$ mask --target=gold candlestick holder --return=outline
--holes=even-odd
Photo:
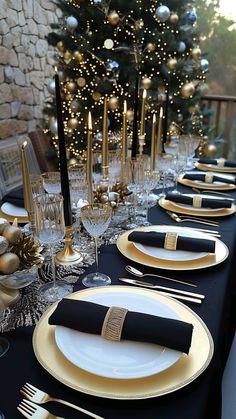
[[[64,265],[79,264],[83,259],[83,258],[82,254],[78,250],[73,247],[73,242],[72,235],[74,230],[74,226],[66,226],[65,229],[65,237],[64,241],[65,245],[63,250],[62,251],[57,253],[55,257],[55,263],[60,265]]]

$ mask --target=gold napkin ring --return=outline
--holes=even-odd
[[[208,183],[213,183],[213,180],[214,174],[210,172],[208,172],[205,176],[205,182]]]
[[[202,204],[202,197],[201,197],[197,195],[193,196],[193,202],[192,200],[193,206],[193,207],[197,208],[201,208]]]
[[[167,232],[165,236],[164,247],[167,250],[176,250],[177,245],[178,233],[172,232]]]
[[[124,321],[128,310],[124,308],[114,306],[109,308],[104,319],[101,334],[101,336],[105,339],[113,341],[120,341]]]
[[[219,158],[217,161],[217,166],[222,167],[224,167],[226,159],[222,158]]]

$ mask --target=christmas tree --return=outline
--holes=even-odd
[[[94,137],[93,144],[94,150],[101,148],[104,100],[107,96],[108,110],[109,145],[112,148],[119,146],[124,99],[127,101],[127,118],[131,141],[140,133],[140,129],[145,131],[145,144],[144,151],[148,153],[150,149],[150,137],[152,116],[154,112],[159,116],[159,110],[163,107],[163,141],[179,132],[186,133],[192,132],[203,137],[203,117],[198,103],[204,94],[206,74],[208,70],[208,62],[201,53],[197,28],[197,14],[194,0],[167,0],[163,3],[157,0],[64,0],[56,0],[64,15],[48,37],[49,44],[56,46],[58,67],[63,98],[64,125],[69,159],[83,158],[86,148],[88,111],[92,112]],[[47,85],[52,98],[44,110],[49,117],[49,129],[55,148],[57,148],[57,123],[55,115],[55,90],[54,79]],[[141,104],[145,93],[145,127],[140,127]]]

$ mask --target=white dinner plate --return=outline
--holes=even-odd
[[[163,248],[156,247],[144,245],[140,243],[133,242],[134,246],[140,251],[145,254],[149,256],[164,260],[183,261],[189,261],[199,259],[208,255],[208,252],[193,252],[181,250],[167,250]],[[187,230],[182,233],[178,233],[179,236],[191,237],[196,238],[203,238],[202,234],[192,230]],[[176,232],[176,228],[173,226],[156,226],[155,231],[160,232]]]
[[[170,200],[170,202],[174,204],[177,207],[181,209],[196,209],[193,205],[189,204],[185,204],[177,202]],[[213,212],[217,211],[216,212],[224,209],[223,205],[222,207],[216,208],[205,207],[197,208],[198,211],[201,212],[209,212],[209,211]],[[198,196],[202,198],[209,198],[209,195],[200,195],[200,194],[196,196]],[[185,194],[185,196],[193,197],[197,194]],[[225,198],[214,198],[217,199],[220,204],[220,200],[222,200]]]
[[[16,206],[11,203],[6,202],[2,204],[1,209],[2,212],[7,215],[15,217],[27,217],[28,215],[27,211],[24,208]]]
[[[65,357],[73,364],[82,369],[99,376],[116,379],[132,379],[150,376],[165,370],[178,361],[183,353],[159,345],[125,340],[118,342],[114,342],[103,339],[101,336],[84,333],[61,326],[56,326],[55,333],[56,344]],[[127,294],[121,291],[109,294],[105,290],[99,294],[91,295],[82,299],[107,306],[121,306],[130,310],[169,318],[180,319],[175,311],[167,305],[155,300],[148,296],[135,294]]]

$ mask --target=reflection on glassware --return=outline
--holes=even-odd
[[[0,339],[0,357],[1,357],[8,351],[9,347],[9,341],[5,338],[1,336]],[[0,296],[0,326],[4,318],[5,310],[5,306],[1,298]]]
[[[43,186],[46,192],[50,193],[54,193],[57,194],[61,193],[61,181],[60,172],[46,172],[41,175],[42,176]]]
[[[56,281],[56,270],[54,252],[54,245],[64,238],[65,230],[63,208],[63,197],[59,194],[47,193],[49,194],[39,195],[34,198],[35,210],[35,219],[36,229],[35,234],[43,245],[48,245],[49,249],[50,249],[52,274],[53,281],[45,284],[40,287],[40,295],[47,301],[54,302],[64,297],[68,294],[72,292],[72,286],[63,281]]]
[[[194,161],[195,153],[200,143],[201,137],[196,135],[188,134],[190,135],[183,135],[180,137],[179,144],[179,152],[183,155],[185,155],[186,161],[186,168],[190,169],[194,168]]]
[[[143,187],[145,195],[145,219],[143,222],[143,226],[152,225],[148,220],[148,211],[150,203],[150,195],[151,191],[157,187],[160,179],[160,172],[157,170],[145,170],[144,173],[144,178]]]
[[[81,220],[85,228],[90,235],[94,238],[95,242],[95,251],[96,269],[96,273],[91,273],[84,277],[82,281],[83,285],[87,287],[95,287],[108,285],[111,283],[111,279],[106,275],[99,272],[98,261],[98,239],[107,229],[111,219],[112,213],[112,209],[110,205],[104,204],[94,204],[92,205],[87,205],[82,207],[80,212]]]
[[[172,192],[175,193],[179,193],[178,188],[178,178],[180,175],[181,174],[185,172],[186,168],[186,160],[185,156],[184,156],[179,153],[175,156],[174,155],[173,163],[173,167],[175,174],[175,186]]]
[[[170,154],[163,153],[157,157],[156,165],[159,170],[161,171],[162,175],[161,174],[162,182],[162,191],[159,195],[159,198],[164,197],[165,197],[166,193],[165,194],[166,185],[166,181],[167,175],[172,169],[172,163],[174,156],[174,155]]]
[[[139,203],[140,199],[140,195],[142,191],[143,182],[144,178],[144,160],[127,160],[124,169],[124,178],[126,181],[129,191],[133,193],[127,197],[125,202],[128,206],[130,223],[128,223],[126,227],[131,229],[136,227],[140,225],[137,219],[137,207]]]

